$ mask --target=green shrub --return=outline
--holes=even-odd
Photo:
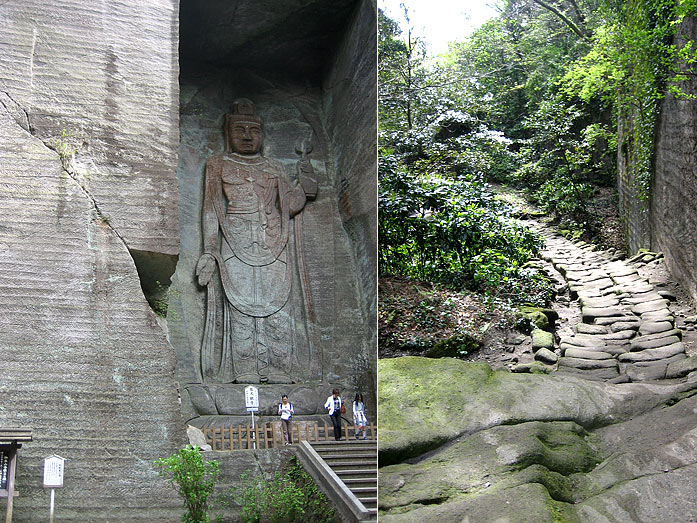
[[[471,335],[463,333],[459,333],[449,338],[438,342],[426,353],[426,357],[434,358],[451,357],[462,357],[479,350],[481,343]]]
[[[308,522],[335,523],[337,519],[334,509],[325,496],[295,458],[292,458],[289,470],[284,474],[276,473],[271,480],[267,481],[262,474],[256,474],[245,473],[241,474],[242,486],[230,489],[230,495],[233,503],[241,507],[242,520],[247,523],[254,523],[262,521],[268,521],[276,523]]]
[[[200,447],[188,445],[169,457],[155,460],[154,464],[160,476],[166,478],[175,488],[183,499],[186,512],[182,517],[183,523],[206,523],[210,521],[208,515],[210,497],[213,493],[216,481],[220,473],[218,461],[204,461],[199,448]]]

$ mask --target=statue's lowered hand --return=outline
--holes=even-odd
[[[196,269],[196,275],[198,278],[198,283],[202,286],[206,286],[210,281],[212,277],[213,273],[215,269],[215,261],[214,257],[210,254],[203,254],[200,258],[197,264]]]

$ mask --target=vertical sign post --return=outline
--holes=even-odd
[[[14,496],[16,495],[15,490],[15,479],[16,469],[17,449],[20,445],[14,440],[10,446],[5,446],[4,448],[2,460],[2,470],[0,470],[2,477],[5,493],[7,498],[6,517],[6,523],[11,523],[12,521]]]
[[[43,484],[44,488],[50,488],[50,509],[49,522],[53,523],[54,519],[54,512],[55,488],[59,488],[63,486],[63,479],[64,463],[65,459],[57,455],[53,455],[44,460],[44,475]]]
[[[0,427],[0,498],[7,498],[6,516],[5,523],[11,523],[12,519],[14,496],[19,495],[15,490],[15,480],[17,464],[18,449],[22,447],[22,443],[32,441],[32,429],[24,427]]]
[[[253,444],[253,448],[256,449],[256,434],[254,418],[254,412],[258,412],[259,408],[259,404],[258,389],[252,386],[245,387],[245,399],[247,411],[251,412],[252,420],[252,428],[253,432],[252,436]]]

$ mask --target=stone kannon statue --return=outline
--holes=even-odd
[[[313,314],[302,245],[302,212],[308,200],[313,200],[317,193],[317,182],[309,176],[314,174],[307,156],[307,144],[302,146],[302,159],[298,162],[297,179],[289,179],[280,163],[262,155],[262,123],[251,100],[238,98],[233,104],[232,112],[225,115],[225,153],[213,156],[207,161],[202,223],[203,251],[195,269],[199,284],[207,287],[207,311],[200,357],[202,382],[233,383],[294,383],[316,356],[310,339],[306,318]]]

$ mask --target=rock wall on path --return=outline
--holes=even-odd
[[[697,251],[694,247],[697,242],[697,210],[694,204],[697,197],[697,183],[695,149],[697,138],[697,100],[684,97],[678,99],[669,92],[662,103],[657,134],[655,172],[651,190],[651,249],[663,252],[669,269],[696,301],[697,299]],[[684,19],[676,38],[679,46],[687,39],[697,39],[697,18],[691,16]],[[693,76],[678,85],[688,96],[697,94],[697,82]]]
[[[170,454],[185,441],[174,380],[175,354],[144,295],[137,270],[173,271],[179,246],[176,170],[178,139],[178,1],[98,3],[59,0],[50,4],[31,0],[0,4],[0,304],[0,426],[31,427],[34,440],[19,451],[14,521],[38,521],[46,519],[49,492],[42,488],[43,459],[54,453],[66,458],[64,485],[56,494],[59,518],[72,521],[179,520],[180,502],[153,470],[152,460]]]
[[[676,85],[688,96],[676,96],[669,91],[661,102],[656,129],[656,141],[654,146],[653,173],[648,199],[640,200],[632,172],[636,156],[632,128],[634,124],[631,111],[618,121],[618,182],[620,211],[628,243],[628,250],[631,255],[641,248],[664,252],[668,269],[696,301],[697,299],[697,252],[694,248],[697,238],[697,211],[693,203],[697,195],[697,183],[694,148],[697,137],[695,122],[697,118],[697,101],[692,98],[697,92],[697,80],[690,74]],[[694,15],[685,17],[678,30],[674,41],[679,48],[688,40],[697,38],[697,19]]]

